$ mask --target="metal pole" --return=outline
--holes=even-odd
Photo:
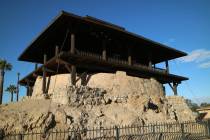
[[[19,97],[19,81],[20,73],[18,71],[17,76],[17,84],[16,91],[17,89],[16,94],[16,100],[18,103]]]

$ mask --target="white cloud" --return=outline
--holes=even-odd
[[[199,68],[210,68],[210,50],[202,49],[196,49],[198,50],[194,50],[187,55],[187,56],[179,58],[178,60],[183,63],[193,62],[197,64]]]
[[[210,61],[202,63],[198,66],[201,68],[209,68],[210,66]]]
[[[201,49],[197,49],[199,50],[195,50],[189,53],[190,54],[186,56],[179,59],[181,62],[194,62],[198,63],[203,62],[210,59],[210,52],[209,50]]]

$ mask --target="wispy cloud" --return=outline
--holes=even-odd
[[[198,50],[194,50],[188,54],[188,56],[183,57],[179,59],[180,61],[184,63],[189,62],[193,62],[197,63],[200,68],[209,68],[210,66],[210,51],[205,49],[196,49]]]
[[[174,38],[169,38],[167,41],[163,42],[163,44],[168,45],[172,44],[176,42],[176,39]]]
[[[198,66],[201,68],[209,68],[210,66],[210,61],[202,63]]]

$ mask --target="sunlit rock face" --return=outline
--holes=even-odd
[[[152,78],[150,79],[145,79],[137,77],[127,76],[125,72],[118,71],[116,74],[104,73],[100,73],[88,76],[87,85],[88,87],[95,88],[100,88],[106,90],[109,94],[107,95],[111,98],[118,98],[116,97],[122,98],[126,98],[129,96],[140,95],[144,95],[150,97],[154,100],[158,100],[154,98],[163,97],[164,93],[162,86],[159,82]],[[50,82],[49,81],[48,88],[49,86],[48,94],[52,97],[54,93],[54,97],[58,99],[59,98],[67,93],[68,86],[71,85],[71,79],[70,74],[59,74],[61,75],[56,75],[51,77],[50,80],[47,78]],[[35,84],[34,89],[32,96],[32,98],[41,98],[43,97],[42,90],[42,78],[38,77]],[[81,80],[77,81],[77,86],[80,86]],[[68,103],[65,100],[64,103]]]
[[[25,131],[38,130],[42,130],[47,131],[53,128],[63,129],[80,128],[79,129],[97,127],[109,127],[115,125],[127,125],[138,124],[142,125],[154,122],[162,122],[181,121],[194,120],[195,118],[192,114],[191,110],[188,108],[183,98],[178,96],[166,97],[165,96],[162,86],[158,81],[152,78],[150,79],[146,79],[129,76],[124,72],[118,72],[114,74],[106,73],[99,73],[89,76],[86,80],[87,86],[80,86],[81,81],[79,80],[76,86],[71,86],[70,74],[63,74],[52,76],[48,85],[48,96],[47,100],[43,95],[42,90],[42,78],[38,77],[35,84],[32,97],[28,97],[17,103],[13,103],[6,105],[1,105],[0,108],[1,113],[0,118],[0,128],[7,132],[15,130]]]

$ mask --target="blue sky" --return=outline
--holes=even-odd
[[[61,10],[63,10],[83,16],[88,15],[96,17],[124,27],[129,31],[136,33],[153,40],[170,46],[170,47],[187,52],[189,56],[181,59],[177,59],[169,62],[171,73],[182,75],[191,78],[186,82],[184,82],[179,86],[178,91],[179,95],[192,99],[197,102],[210,101],[210,37],[209,39],[210,31],[210,0],[132,0],[134,1],[126,0],[117,1],[109,0],[56,0],[38,0],[34,1],[26,0],[20,0],[16,1],[12,0],[0,0],[0,58],[4,58],[13,64],[14,69],[10,72],[7,72],[5,78],[5,88],[11,83],[15,84],[17,80],[16,72],[20,72],[23,77],[34,68],[34,65],[26,62],[17,61],[17,58],[20,54],[27,46],[48,24]],[[25,96],[25,88],[21,86],[21,96]],[[4,102],[9,101],[9,95],[5,93],[4,98]],[[167,85],[167,94],[171,96],[172,92]]]

